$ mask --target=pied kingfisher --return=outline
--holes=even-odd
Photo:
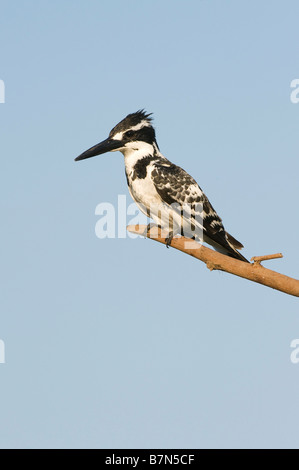
[[[119,151],[123,153],[125,162],[125,171],[130,194],[142,212],[153,219],[159,226],[168,231],[167,245],[171,245],[172,237],[178,234],[212,245],[216,250],[231,257],[248,262],[238,251],[244,246],[225,230],[222,221],[197,183],[186,171],[172,163],[161,154],[157,142],[151,116],[142,109],[127,116],[111,130],[108,138],[102,142],[90,148],[75,159],[76,161],[85,159],[111,151]]]

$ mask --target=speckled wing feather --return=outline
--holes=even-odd
[[[155,162],[151,177],[157,191],[164,203],[171,205],[177,204],[182,206],[187,204],[190,208],[190,217],[194,216],[195,207],[201,206],[202,210],[203,230],[204,240],[211,244],[222,251],[235,258],[247,261],[236,249],[242,247],[241,243],[236,240],[225,231],[222,221],[201,189],[196,182],[186,171],[165,159],[165,161]]]

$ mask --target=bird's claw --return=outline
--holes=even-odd
[[[166,239],[165,240],[166,246],[168,249],[171,245],[171,243],[173,238],[173,234],[172,231]]]
[[[155,232],[155,230],[153,230],[153,237],[157,236],[158,235],[159,237],[159,231],[163,230],[161,229],[163,228],[159,225],[154,224],[156,223],[148,223],[146,228],[143,234],[144,237],[148,237],[151,238],[151,230],[154,229],[158,230],[158,232]]]

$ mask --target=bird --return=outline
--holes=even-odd
[[[169,160],[160,152],[153,123],[152,113],[147,113],[143,108],[136,112],[129,114],[110,130],[108,138],[88,149],[75,158],[75,162],[109,152],[120,151],[124,157],[126,179],[130,194],[141,211],[156,222],[160,228],[167,230],[166,246],[170,246],[174,236],[181,235],[194,240],[207,243],[217,251],[230,257],[245,262],[249,261],[238,251],[244,246],[225,230],[221,219],[204,193],[193,177],[189,175],[186,171]],[[150,230],[150,223],[146,230]]]

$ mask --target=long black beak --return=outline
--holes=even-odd
[[[119,140],[116,140],[108,138],[107,139],[84,152],[76,158],[75,157],[75,161],[77,161],[85,159],[92,157],[111,151],[119,149],[123,146],[123,142]]]

